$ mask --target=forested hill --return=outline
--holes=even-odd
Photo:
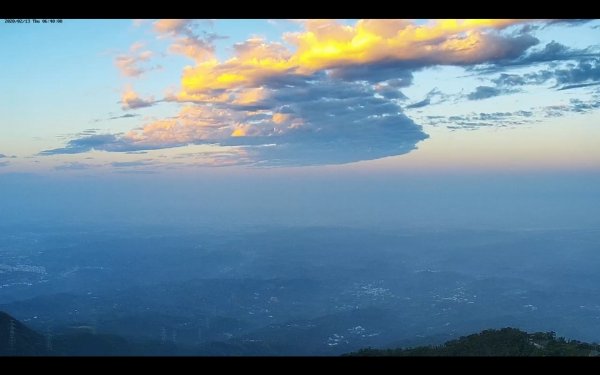
[[[447,342],[439,346],[426,346],[402,349],[377,349],[367,348],[347,355],[354,356],[600,356],[600,345],[581,342],[574,340],[569,341],[561,337],[557,339],[554,332],[545,332],[529,333],[513,328],[505,328],[498,330],[487,330]]]
[[[29,356],[34,355],[42,355],[46,354],[43,336],[33,331],[18,321],[7,314],[0,311],[0,355],[25,355]]]
[[[172,345],[163,345],[151,342],[139,343],[133,343],[117,335],[96,334],[85,327],[80,327],[72,332],[53,336],[43,335],[30,329],[16,319],[5,313],[0,311],[0,356],[105,356],[150,355],[190,355],[190,353],[180,348],[176,348]]]
[[[100,334],[78,327],[78,331],[51,337],[35,332],[7,314],[0,312],[0,356],[10,356],[65,355],[69,356],[88,355],[112,356],[117,355],[203,355],[209,353],[215,354],[216,347],[211,351],[190,348],[177,347],[173,345],[150,342],[131,342],[119,336]],[[499,330],[488,330],[447,342],[439,346],[430,346],[401,349],[391,349],[383,350],[368,348],[346,355],[355,356],[600,356],[600,345],[584,343],[574,340],[569,341],[555,336],[554,332],[540,333],[529,333],[513,328],[504,328]],[[225,352],[215,355],[247,355],[252,353],[243,351],[234,352]],[[272,352],[266,351],[260,355],[277,355],[277,348],[271,348]]]

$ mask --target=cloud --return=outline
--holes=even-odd
[[[600,109],[600,91],[594,93],[587,99],[582,99],[572,98],[566,103],[547,106],[534,107],[527,110],[521,110],[510,112],[472,113],[460,115],[444,116],[435,115],[423,116],[422,121],[431,126],[444,126],[450,129],[459,129],[474,130],[483,127],[513,127],[534,122],[539,122],[541,117],[551,118],[564,116],[569,113],[574,114],[591,112]]]
[[[184,55],[200,62],[213,57],[215,51],[214,40],[226,38],[211,32],[202,31],[202,35],[199,35],[194,32],[194,28],[196,25],[196,21],[188,19],[162,19],[154,22],[154,31],[164,37],[172,37],[174,41],[169,48],[170,52]]]
[[[137,42],[130,47],[130,53],[118,55],[115,59],[115,64],[123,75],[129,77],[138,77],[147,72],[152,70],[161,69],[159,65],[149,67],[147,66],[143,67],[142,64],[150,61],[153,56],[153,52],[148,50],[142,51],[143,43]]]
[[[283,44],[255,38],[234,45],[235,56],[224,62],[211,59],[200,62],[194,67],[189,67],[184,70],[182,81],[182,91],[178,97],[182,100],[202,99],[222,91],[258,87],[267,84],[275,77],[299,75],[310,76],[317,72],[327,70],[332,77],[349,80],[366,80],[370,82],[406,77],[409,85],[411,77],[406,71],[436,65],[468,65],[518,57],[529,47],[538,43],[537,39],[527,34],[502,34],[498,31],[522,21],[504,20],[441,20],[425,25],[418,25],[402,20],[359,20],[355,26],[349,26],[328,20],[311,20],[305,22],[305,32],[283,34],[285,41],[294,46],[296,51],[289,51]],[[177,30],[180,26],[171,26]]]
[[[9,165],[10,163],[7,161],[0,161],[0,167],[5,167]]]
[[[597,83],[600,79],[600,58],[593,59],[588,59],[580,61],[574,64],[570,64],[565,67],[547,71],[551,74],[552,78],[556,80],[557,85],[574,85],[584,83]],[[540,73],[543,77],[545,72]]]
[[[442,93],[436,87],[429,92],[423,100],[414,103],[406,106],[407,109],[411,109],[420,108],[433,104],[438,104],[444,102],[448,100],[449,96]],[[439,98],[435,103],[432,103],[432,99]]]
[[[324,74],[319,74],[303,85],[273,91],[264,104],[267,108],[259,110],[232,110],[226,106],[185,106],[176,118],[160,120],[121,135],[94,135],[71,140],[65,148],[45,151],[44,155],[85,152],[90,150],[119,151],[147,150],[196,144],[211,144],[231,147],[237,154],[238,164],[271,165],[294,165],[339,164],[403,154],[415,149],[417,143],[428,138],[421,128],[403,114],[397,104],[377,95],[374,87],[355,82],[344,82],[333,79]]]
[[[141,115],[137,114],[122,114],[124,115],[116,116],[115,116],[107,118],[107,120],[114,120],[118,119],[127,118],[139,117]]]
[[[541,85],[551,82],[557,90],[567,90],[600,85],[600,58],[596,57],[592,58],[581,56],[589,56],[588,52],[583,53],[582,50],[572,50],[554,41],[546,45],[543,50],[531,53],[520,62],[525,61],[529,64],[541,62],[545,62],[547,66],[537,71],[522,74],[502,73],[490,80],[495,86],[480,86],[466,96],[468,100],[479,100],[521,91],[520,87],[530,85]],[[562,59],[576,59],[565,63]],[[553,63],[548,65],[549,61]]]
[[[511,74],[503,73],[498,77],[492,80],[498,90],[510,90],[511,87],[515,87],[527,85],[538,85],[553,81],[557,90],[564,90],[592,86],[600,83],[600,58],[585,58],[577,61],[565,63],[549,68],[541,69],[535,72],[520,74]]]
[[[543,107],[542,106],[541,111],[545,117],[561,117],[569,113],[586,113],[600,109],[600,91],[593,94],[589,99],[585,100],[574,98],[570,99],[568,104],[560,104]]]
[[[113,162],[112,161],[111,166],[117,168],[125,168],[132,167],[147,166],[155,164],[152,161],[148,160],[140,160],[142,161],[138,161],[118,162]]]
[[[128,113],[126,114],[125,114],[117,116],[112,116],[105,119],[97,119],[91,121],[93,122],[98,122],[115,120],[119,119],[130,118],[138,117],[141,115],[137,114]]]
[[[513,127],[536,121],[534,117],[535,113],[531,110],[520,110],[511,112],[471,113],[462,115],[442,116],[425,116],[425,120],[429,125],[434,126],[442,125],[453,130],[460,129],[469,130],[473,130],[484,127]]]
[[[71,162],[58,166],[57,166],[53,169],[58,170],[82,170],[91,168],[95,167],[93,166],[94,165],[77,162]]]
[[[506,93],[515,92],[510,90],[487,86],[478,86],[474,91],[470,93],[466,96],[468,100],[480,100],[489,98],[501,95]]]
[[[567,90],[571,89],[588,87],[593,86],[600,85],[600,82],[592,82],[590,83],[585,83],[569,85],[566,85],[558,89],[559,91],[563,90]]]
[[[84,136],[70,140],[64,148],[60,148],[42,151],[38,154],[43,155],[72,154],[75,154],[86,152],[94,149],[110,151],[129,151],[128,145],[119,140],[118,135],[108,134],[99,134],[97,135]]]
[[[542,48],[536,49],[532,48],[519,56],[515,58],[507,58],[495,60],[485,64],[468,67],[469,70],[475,71],[481,74],[486,74],[495,73],[509,69],[517,68],[539,64],[550,63],[573,60],[577,60],[593,58],[598,56],[598,52],[597,48],[593,47],[582,49],[576,49],[568,47],[555,41],[551,41]]]
[[[159,102],[154,100],[154,97],[150,97],[145,99],[140,97],[132,88],[128,87],[122,95],[121,101],[123,110],[137,109],[147,107],[149,107]]]
[[[227,148],[227,157],[215,158],[217,164],[285,165],[339,164],[404,154],[414,149],[419,142],[427,138],[421,127],[404,115],[398,103],[406,98],[400,89],[412,85],[414,71],[438,65],[469,66],[522,60],[539,41],[524,29],[516,31],[511,26],[526,22],[522,20],[441,20],[420,25],[406,20],[360,20],[352,26],[329,20],[302,20],[303,31],[283,34],[284,43],[271,42],[255,37],[233,45],[233,56],[225,61],[218,61],[214,54],[214,34],[195,32],[195,22],[188,20],[159,20],[154,23],[154,30],[159,36],[174,40],[169,50],[194,58],[195,65],[185,67],[182,73],[181,90],[162,100],[184,103],[178,115],[151,122],[125,133],[85,135],[71,139],[64,148],[42,151],[43,155],[92,151],[126,152],[203,144]],[[123,109],[148,107],[160,101],[153,98],[142,98],[129,87],[122,97]],[[469,98],[476,99],[493,96],[511,89],[481,85]],[[448,99],[441,93],[433,89],[422,101],[410,104],[406,108],[418,108]],[[553,44],[544,53],[558,55],[565,52]]]
[[[595,20],[593,19],[555,19],[548,21],[547,26],[555,25],[558,24],[566,26],[576,26],[593,21]]]
[[[0,159],[5,158],[7,158],[7,156],[3,154],[0,154]]]
[[[570,111],[574,112],[583,113],[600,108],[600,101],[597,97],[592,100],[585,101],[580,99],[570,99]]]
[[[523,57],[514,61],[514,64],[519,65],[529,65],[533,63],[547,62],[565,60],[575,59],[584,57],[588,57],[594,53],[588,49],[573,49],[566,46],[555,41],[551,41],[545,45],[543,49],[539,50],[535,50]]]

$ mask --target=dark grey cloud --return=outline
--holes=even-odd
[[[475,65],[466,69],[475,71],[481,74],[485,74],[496,73],[508,69],[535,65],[545,63],[551,63],[597,57],[599,52],[597,47],[590,47],[583,49],[576,49],[568,47],[555,41],[551,41],[542,48],[537,49],[533,49],[524,54],[519,55],[513,58],[511,57],[499,59],[486,64]]]
[[[380,95],[387,99],[391,99],[404,100],[409,99],[396,87],[392,86],[388,84],[380,84],[375,87],[376,92]]]
[[[587,83],[568,85],[564,86],[558,89],[559,91],[572,89],[588,87],[593,86],[600,85],[600,82],[593,82],[591,83]]]
[[[98,122],[115,120],[119,119],[132,118],[141,116],[139,114],[131,113],[127,113],[122,115],[116,116],[112,116],[105,119],[96,119],[91,122]],[[98,130],[96,129],[95,129],[96,131]]]
[[[435,126],[443,126],[455,130],[460,129],[473,130],[484,127],[515,127],[537,121],[534,117],[535,114],[533,110],[521,110],[510,112],[472,113],[463,115],[443,116],[426,116],[424,120],[430,125]]]
[[[0,159],[5,158],[7,158],[7,156],[3,154],[0,154]]]
[[[556,90],[565,90],[588,87],[600,84],[600,58],[588,58],[573,62],[557,64],[553,67],[544,68],[535,72],[520,74],[502,73],[497,77],[491,80],[494,86],[478,86],[475,91],[465,96],[470,100],[478,100],[506,94],[516,93],[520,91],[519,87],[529,85],[540,85],[549,83],[553,83]],[[562,50],[561,47],[556,50]]]
[[[594,98],[594,99],[586,101],[579,99],[570,99],[570,111],[574,112],[583,113],[600,108],[600,101],[598,98]]]
[[[478,86],[474,91],[470,93],[466,96],[468,100],[480,100],[498,96],[503,94],[502,90],[494,87],[486,86]]]
[[[82,131],[79,133],[77,134],[80,136],[93,135],[97,133],[100,129],[94,128],[90,128],[92,129],[86,129]]]
[[[428,137],[420,127],[402,113],[400,107],[392,101],[375,96],[376,92],[372,85],[327,79],[325,78],[301,87],[278,91],[271,99],[272,108],[303,120],[303,125],[292,131],[279,136],[266,136],[230,138],[222,145],[243,146],[248,158],[258,165],[301,165],[340,164],[404,154],[416,148],[416,144]]]
[[[573,85],[585,83],[600,82],[600,58],[596,58],[594,59],[588,59],[580,61],[575,64],[570,64],[565,68],[560,68],[550,71],[553,77],[552,78],[556,80],[557,85]]]
[[[510,65],[530,65],[536,63],[551,62],[578,59],[596,55],[597,53],[590,49],[574,49],[566,46],[555,41],[551,41],[540,50],[533,51],[522,58],[514,61]]]
[[[600,58],[587,58],[576,62],[570,62],[557,67],[541,69],[535,72],[523,74],[509,74],[503,73],[497,78],[491,81],[497,85],[497,88],[507,88],[519,86],[544,84],[550,81],[554,81],[555,87],[559,90],[563,90],[590,86],[600,84]]]
[[[540,110],[545,117],[561,117],[569,113],[586,113],[600,109],[600,92],[598,92],[593,94],[590,98],[586,99],[580,99],[574,98],[570,99],[568,104],[562,104],[554,105],[543,107]]]
[[[424,99],[406,106],[407,109],[411,109],[420,108],[433,104],[438,104],[447,101],[449,98],[449,96],[444,94],[436,88],[429,91]],[[432,101],[436,98],[435,102]]]
[[[406,106],[407,109],[411,109],[424,107],[428,105],[430,105],[431,101],[430,97],[426,97],[426,98],[422,100]]]
[[[599,90],[586,99],[580,99],[574,98],[570,99],[568,103],[546,106],[534,107],[527,110],[522,110],[510,112],[474,113],[459,115],[448,116],[432,115],[423,117],[421,121],[431,126],[443,126],[455,130],[460,129],[473,130],[484,127],[513,127],[542,121],[541,118],[546,117],[546,118],[561,117],[569,114],[588,113],[600,109],[600,90]]]
[[[527,84],[528,82],[524,76],[517,74],[511,74],[503,73],[497,78],[491,81],[498,86],[508,87],[515,86],[522,86]]]
[[[387,81],[391,81],[391,85],[398,88],[411,86],[414,78],[411,69],[418,68],[418,64],[413,63],[395,62],[391,62],[380,62],[368,64],[347,66],[331,69],[329,73],[331,77],[346,81],[365,81],[371,83],[377,83]]]
[[[547,21],[546,26],[550,26],[558,24],[558,25],[569,26],[578,26],[595,20],[597,19],[556,19]]]
[[[118,119],[127,118],[139,117],[141,115],[137,114],[124,114],[120,116],[116,116],[110,117],[106,120],[114,120]]]
[[[97,135],[84,136],[70,140],[64,148],[60,148],[42,151],[38,154],[42,155],[73,154],[81,153],[93,150],[116,151],[116,152],[123,151],[132,151],[134,146],[128,142],[123,140],[120,136],[112,134],[101,134]]]

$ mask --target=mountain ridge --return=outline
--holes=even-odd
[[[171,343],[162,343],[150,341],[142,342],[134,342],[113,334],[97,334],[88,327],[75,327],[72,332],[52,336],[44,335],[34,331],[5,312],[0,311],[0,356],[176,356],[190,356],[201,355],[200,347],[194,349],[175,345]],[[342,356],[519,356],[600,356],[600,344],[588,343],[557,337],[554,332],[541,332],[529,333],[515,328],[508,327],[499,329],[490,329],[435,345],[390,349],[365,348]],[[267,347],[259,351],[254,348],[214,342],[203,344],[202,353],[216,355],[247,355],[252,354],[261,356],[278,355],[277,352],[270,353]]]
[[[567,340],[561,336],[557,338],[555,332],[540,332],[530,333],[511,327],[497,329],[490,329],[449,341],[437,346],[431,345],[406,348],[386,349],[365,348],[355,352],[344,354],[347,356],[478,356],[600,356],[600,345],[595,343],[590,344],[576,340]]]

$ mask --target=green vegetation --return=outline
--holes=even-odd
[[[347,354],[354,356],[596,356],[600,355],[600,345],[580,342],[576,340],[567,340],[561,337],[557,339],[554,332],[540,332],[531,334],[514,328],[504,328],[499,330],[487,330],[447,342],[439,346],[426,346],[411,348],[385,349],[381,350],[372,348],[362,349],[357,352]]]
[[[133,355],[197,355],[201,353],[205,355],[271,355],[278,352],[282,347],[248,346],[213,342],[194,349],[177,346],[170,343],[161,343],[149,341],[139,342],[132,342],[115,335],[97,334],[85,326],[77,327],[74,331],[50,337],[33,331],[7,314],[0,312],[0,356],[35,356],[40,355],[63,356],[95,355],[106,356]],[[600,356],[600,345],[559,338],[552,332],[531,334],[514,328],[504,328],[499,330],[488,330],[447,342],[439,346],[427,346],[403,349],[380,349],[366,348],[346,355],[355,356]]]

